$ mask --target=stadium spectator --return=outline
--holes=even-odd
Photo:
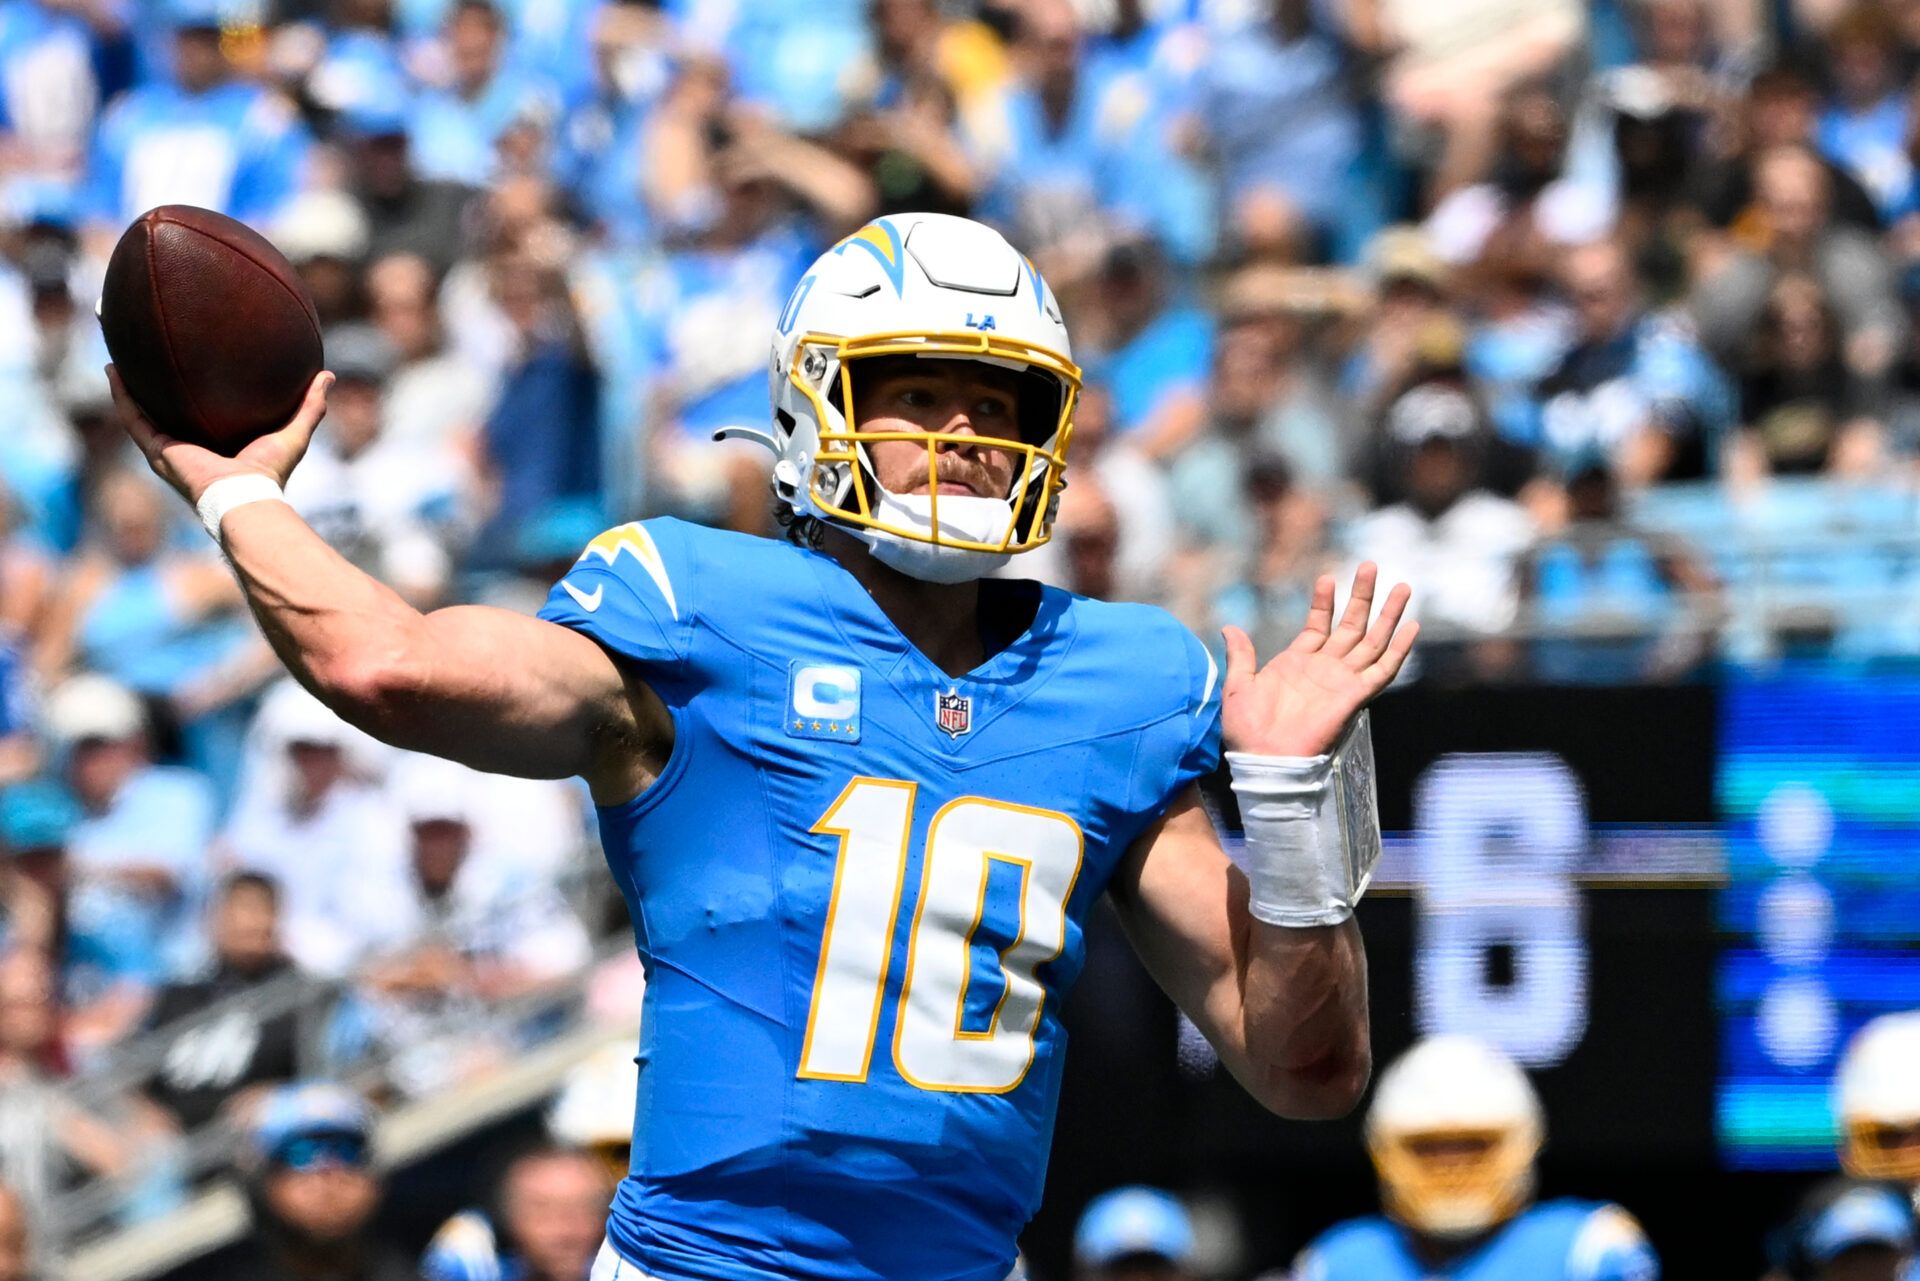
[[[0,1177],[24,1204],[29,1220],[44,1220],[54,1194],[77,1174],[115,1176],[131,1169],[137,1145],[128,1134],[77,1106],[56,1088],[56,1072],[63,1062],[58,1023],[60,1008],[53,968],[47,957],[35,952],[15,949],[0,957]]]
[[[311,140],[287,100],[237,75],[222,45],[223,12],[218,0],[162,0],[153,6],[160,24],[172,32],[169,78],[132,89],[103,113],[91,158],[85,208],[99,235],[110,241],[124,225],[149,208],[170,202],[208,207],[259,224],[268,224],[300,187]]]
[[[1213,321],[1203,310],[1179,296],[1163,250],[1149,238],[1127,238],[1114,243],[1104,255],[1093,283],[1092,303],[1098,316],[1094,339],[1083,361],[1088,375],[1111,391],[1114,432],[1150,458],[1163,459],[1177,452],[1197,434],[1205,417],[1205,388],[1214,337]]]
[[[549,879],[503,860],[482,861],[473,857],[487,776],[433,757],[407,756],[394,765],[391,795],[410,832],[410,873],[378,908],[363,909],[363,918],[377,919],[383,942],[358,979],[374,1037],[398,1050],[391,1072],[404,1090],[420,1096],[447,1085],[510,1051],[485,1024],[485,1007],[532,992],[586,966],[592,947],[583,926]]]
[[[1518,86],[1550,76],[1574,50],[1585,33],[1585,7],[1570,0],[1459,0],[1441,9],[1412,0],[1362,0],[1348,8],[1349,36],[1362,51],[1386,59],[1379,96],[1400,136],[1412,139],[1413,159],[1428,174],[1428,192],[1437,199],[1477,179],[1505,151],[1501,143],[1501,105]]]
[[[67,918],[70,935],[109,943],[115,962],[107,968],[119,997],[100,1011],[118,1007],[119,1016],[96,1023],[86,1049],[102,1049],[136,1022],[153,987],[195,951],[197,916],[204,891],[205,855],[214,818],[214,797],[205,779],[191,770],[152,762],[145,710],[133,692],[100,675],[75,676],[52,692],[46,710],[46,728],[65,781],[82,813],[67,838]]]
[[[671,80],[674,31],[668,16],[654,6],[632,0],[599,5],[591,27],[592,76],[588,86],[569,95],[555,141],[554,171],[559,182],[580,204],[583,217],[613,245],[631,247],[645,245],[654,228],[648,207],[638,197],[644,168],[643,140],[647,119]]]
[[[240,871],[224,878],[214,896],[210,929],[213,957],[209,970],[191,979],[168,983],[158,991],[146,1022],[149,1031],[174,1031],[160,1068],[146,1092],[183,1131],[193,1131],[226,1111],[245,1115],[264,1087],[292,1080],[299,1073],[298,1016],[291,1010],[266,1015],[238,998],[298,972],[281,944],[279,889],[271,878]],[[199,1018],[217,1007],[219,1012],[211,1018]]]
[[[1168,580],[1167,565],[1175,537],[1175,519],[1166,471],[1127,441],[1114,439],[1112,425],[1113,397],[1102,385],[1084,386],[1076,405],[1072,450],[1076,470],[1095,479],[1108,495],[1124,495],[1127,517],[1119,523],[1115,589],[1120,599],[1150,600],[1158,597]],[[1050,582],[1066,582],[1056,565],[1054,550],[1050,545],[1037,550],[1021,573]]]
[[[1262,309],[1262,314],[1229,314],[1214,350],[1207,396],[1207,422],[1202,432],[1172,459],[1166,477],[1185,540],[1191,545],[1242,554],[1257,546],[1257,534],[1241,484],[1251,458],[1284,459],[1289,473],[1308,488],[1335,489],[1342,483],[1350,460],[1334,401],[1308,356],[1305,321],[1284,311]]]
[[[35,200],[70,204],[74,188],[85,179],[87,154],[103,93],[95,70],[93,33],[82,16],[49,3],[11,5],[7,21],[0,29],[0,151],[8,157],[0,169],[0,201],[13,208]]]
[[[1757,154],[1752,162],[1757,214],[1739,235],[1745,246],[1706,258],[1690,302],[1705,346],[1723,364],[1735,363],[1779,276],[1791,272],[1811,273],[1819,280],[1840,315],[1843,360],[1851,374],[1870,383],[1883,377],[1903,348],[1908,324],[1892,288],[1893,276],[1885,254],[1869,234],[1837,224],[1831,214],[1830,181],[1819,159],[1802,146],[1782,145]]]
[[[1782,275],[1772,290],[1742,370],[1740,386],[1740,430],[1731,444],[1740,457],[1728,463],[1731,476],[1814,473],[1830,469],[1858,475],[1871,474],[1881,463],[1883,427],[1872,415],[1873,398],[1847,370],[1841,351],[1838,315],[1819,281],[1810,275]]]
[[[1219,32],[1198,71],[1194,95],[1220,186],[1221,216],[1238,246],[1251,256],[1297,261],[1318,259],[1325,244],[1339,260],[1350,261],[1383,219],[1371,192],[1357,178],[1363,137],[1361,117],[1348,96],[1349,68],[1338,35],[1307,0],[1265,0],[1251,21]]]
[[[168,712],[168,723],[154,727],[162,734],[180,733],[188,760],[210,768],[224,764],[243,724],[244,708],[235,705],[255,692],[273,670],[265,648],[243,610],[236,585],[218,559],[199,546],[174,541],[175,517],[149,480],[129,471],[118,470],[102,477],[87,502],[96,528],[75,557],[49,607],[33,661],[43,680],[54,681],[77,670],[105,674]]]
[[[469,220],[478,195],[474,188],[457,182],[420,176],[414,167],[407,131],[410,107],[404,88],[393,85],[340,113],[335,130],[346,156],[346,188],[358,200],[367,220],[367,253],[372,260],[396,254],[415,255],[429,263],[437,276],[445,273],[468,247]]]
[[[1064,543],[1064,586],[1077,594],[1100,600],[1119,600],[1117,560],[1121,526],[1114,501],[1095,483],[1081,482],[1062,495],[1055,534]]]
[[[397,363],[386,385],[383,431],[390,437],[451,453],[469,470],[481,428],[496,394],[485,370],[448,348],[438,306],[438,286],[431,264],[424,258],[404,252],[375,260],[368,268],[367,279],[373,322],[397,354]]]
[[[1523,508],[1484,489],[1479,480],[1487,436],[1478,407],[1460,388],[1438,380],[1416,384],[1388,407],[1382,436],[1402,500],[1361,517],[1350,535],[1348,549],[1355,561],[1375,561],[1383,575],[1423,583],[1424,592],[1416,607],[1424,625],[1439,624],[1436,634],[1495,636],[1511,625],[1518,615],[1517,559],[1534,537],[1533,523]]]
[[[471,527],[464,510],[474,485],[461,474],[460,456],[436,440],[388,433],[387,392],[397,364],[397,352],[382,332],[364,324],[332,330],[327,339],[328,363],[337,379],[332,393],[328,432],[315,438],[287,500],[349,560],[375,574],[420,608],[432,608],[442,601],[452,570],[452,557],[460,552]]]
[[[1071,298],[1100,265],[1115,226],[1125,225],[1151,234],[1185,263],[1201,257],[1211,249],[1212,229],[1195,215],[1206,199],[1202,180],[1173,152],[1148,87],[1138,74],[1116,74],[1089,59],[1079,17],[1065,0],[1044,0],[1020,8],[1013,53],[1016,73],[1006,91],[968,111],[965,121],[971,147],[989,175],[975,213],[1002,226],[1024,247],[1061,299]]]
[[[600,376],[582,343],[564,279],[554,265],[527,254],[508,254],[490,263],[492,297],[511,326],[514,348],[496,400],[483,428],[483,478],[494,496],[493,515],[478,535],[476,553],[483,562],[506,560],[521,520],[559,501],[599,495],[601,454],[598,427]]]
[[[1201,634],[1212,634],[1219,622],[1241,626],[1258,643],[1272,644],[1309,603],[1316,578],[1337,568],[1340,561],[1331,543],[1331,524],[1326,497],[1295,483],[1287,461],[1275,455],[1254,455],[1247,461],[1239,489],[1248,512],[1250,537],[1242,543],[1220,549],[1221,554],[1196,585],[1211,596],[1180,611]]]
[[[1534,625],[1547,633],[1532,646],[1532,673],[1537,679],[1569,684],[1603,684],[1671,680],[1703,659],[1713,626],[1719,621],[1718,583],[1709,567],[1678,540],[1645,530],[1623,511],[1618,480],[1602,460],[1592,457],[1565,477],[1566,523],[1526,551],[1520,573],[1522,602]]]
[[[1535,1162],[1546,1132],[1539,1100],[1522,1071],[1501,1052],[1468,1036],[1439,1036],[1420,1041],[1382,1074],[1366,1119],[1367,1144],[1380,1180],[1384,1214],[1337,1226],[1310,1245],[1295,1264],[1296,1281],[1410,1281],[1455,1268],[1469,1255],[1483,1276],[1546,1281],[1656,1281],[1660,1264],[1633,1217],[1616,1205],[1570,1200],[1535,1203]]]
[[[1573,345],[1534,390],[1540,402],[1542,448],[1549,463],[1564,469],[1573,459],[1595,454],[1605,457],[1623,485],[1633,490],[1661,480],[1695,479],[1710,474],[1733,412],[1724,378],[1676,319],[1647,313],[1626,250],[1618,242],[1602,241],[1566,253],[1558,276],[1575,314]]]
[[[385,935],[374,912],[404,886],[404,824],[376,787],[356,775],[349,749],[358,735],[312,696],[288,679],[268,694],[254,728],[271,760],[243,784],[220,842],[225,857],[235,867],[269,875],[282,889],[284,935],[289,956],[305,970],[325,978],[342,975]]]
[[[361,318],[365,310],[360,266],[368,250],[369,234],[365,215],[352,197],[338,190],[304,191],[290,201],[280,216],[269,226],[270,238],[288,258],[312,299],[325,331]]]
[[[38,1274],[33,1267],[33,1245],[27,1208],[20,1196],[4,1183],[0,1181],[0,1281],[34,1281]]]
[[[1197,1281],[1192,1266],[1196,1248],[1194,1229],[1185,1207],[1173,1195],[1154,1187],[1130,1186],[1112,1190],[1095,1198],[1083,1212],[1074,1232],[1073,1248],[1075,1281]]]
[[[456,1216],[440,1228],[421,1259],[421,1276],[430,1281],[584,1281],[601,1246],[605,1214],[612,1192],[604,1167],[587,1152],[564,1146],[547,1146],[524,1152],[506,1164],[493,1199],[499,1221],[476,1209]]]
[[[1871,194],[1883,225],[1891,225],[1916,209],[1915,169],[1910,154],[1912,124],[1906,87],[1900,83],[1901,38],[1897,21],[1887,8],[1870,2],[1855,5],[1825,32],[1826,53],[1835,92],[1819,119],[1817,136],[1822,154],[1851,174]]]
[[[326,1278],[330,1281],[416,1281],[417,1272],[398,1251],[375,1234],[373,1219],[384,1189],[370,1159],[375,1118],[365,1100],[351,1091],[335,1085],[307,1083],[279,1087],[262,1100],[250,1134],[252,1164],[249,1191],[255,1217],[252,1233],[236,1244],[196,1261],[179,1274],[180,1281],[284,1281],[288,1278]]]
[[[481,187],[500,175],[503,167],[502,144],[514,131],[526,129],[543,136],[559,114],[558,90],[537,73],[513,65],[508,57],[506,19],[492,0],[457,0],[447,8],[443,38],[448,73],[446,85],[426,91],[412,108],[408,136],[414,169],[423,178]]]
[[[1756,73],[1728,122],[1729,143],[1702,156],[1685,186],[1688,202],[1713,228],[1726,229],[1757,220],[1763,216],[1755,206],[1752,161],[1756,155],[1780,146],[1816,147],[1819,115],[1819,90],[1806,72],[1789,62],[1779,62]],[[1834,221],[1872,235],[1880,230],[1880,218],[1872,197],[1850,173],[1823,155],[1816,156],[1826,173]]]
[[[1536,83],[1514,89],[1501,103],[1498,119],[1498,145],[1484,179],[1449,193],[1428,216],[1424,227],[1435,252],[1446,264],[1469,269],[1529,270],[1545,275],[1560,249],[1598,239],[1611,231],[1617,214],[1616,195],[1602,178],[1573,162],[1571,126],[1566,110],[1548,85]]]

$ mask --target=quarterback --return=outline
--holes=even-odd
[[[1337,620],[1332,579],[1318,583],[1303,632],[1261,667],[1245,634],[1229,633],[1225,672],[1174,619],[1150,607],[1095,602],[989,572],[1046,539],[1064,477],[1078,377],[1057,303],[1030,263],[987,226],[942,215],[899,215],[874,222],[825,253],[796,285],[772,335],[770,421],[733,431],[769,447],[786,541],[744,537],[661,518],[622,526],[593,539],[536,618],[465,606],[422,615],[332,551],[278,496],[324,411],[324,373],[293,422],[228,459],[158,435],[115,380],[120,415],[156,471],[193,504],[230,559],[262,628],[292,673],[342,715],[385,741],[505,774],[585,777],[648,972],[630,1173],[617,1190],[598,1281],[1001,1281],[1040,1196],[1065,1046],[1057,1009],[1083,961],[1083,925],[1096,898],[1109,894],[1146,963],[1259,1102],[1289,1117],[1335,1117],[1355,1105],[1370,1072],[1364,953],[1351,915],[1379,850],[1364,707],[1398,672],[1414,640],[1402,585],[1374,609],[1374,571],[1363,567]],[[1225,858],[1194,790],[1225,746],[1249,831],[1244,874]]]

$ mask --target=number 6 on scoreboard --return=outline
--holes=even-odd
[[[944,805],[929,822],[896,1019],[892,1058],[903,1079],[920,1088],[934,1091],[1001,1093],[1017,1088],[1031,1063],[1046,993],[1036,969],[1059,954],[1066,940],[1066,907],[1081,865],[1085,842],[1077,823],[1062,813],[970,796]],[[855,778],[811,829],[839,839],[839,850],[801,1055],[799,1078],[856,1082],[866,1080],[881,1019],[889,962],[905,888],[916,784],[898,780]],[[1018,921],[1011,943],[998,953],[1003,989],[983,1031],[966,1028],[976,935],[988,912],[989,887],[997,870],[1017,885]]]

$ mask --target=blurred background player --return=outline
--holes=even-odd
[[[1097,1196],[1085,1209],[1075,1230],[1073,1248],[1076,1281],[1197,1281],[1191,1265],[1196,1249],[1195,1234],[1186,1209],[1173,1194],[1150,1186],[1127,1186]]]
[[[1296,1264],[1296,1281],[1622,1281],[1657,1281],[1659,1262],[1633,1217],[1616,1205],[1566,1199],[1535,1204],[1536,1159],[1545,1139],[1544,1118],[1538,1098],[1523,1072],[1500,1051],[1471,1037],[1433,1037],[1414,1046],[1382,1074],[1366,1123],[1367,1139],[1381,1186],[1384,1214],[1339,1225],[1311,1245]]]
[[[1838,1074],[1836,1108],[1843,1130],[1841,1158],[1846,1171],[1859,1178],[1891,1181],[1904,1186],[1920,1207],[1920,1010],[1882,1016],[1865,1025],[1849,1045]]]
[[[1829,1179],[1816,1186],[1802,1201],[1799,1213],[1771,1241],[1775,1266],[1762,1281],[1914,1281],[1920,1274],[1915,1262],[1916,1227],[1912,1211],[1902,1194],[1889,1185],[1846,1179]]]

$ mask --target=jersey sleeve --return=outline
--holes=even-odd
[[[1215,769],[1220,758],[1221,670],[1219,663],[1194,634],[1169,618],[1167,628],[1175,634],[1181,665],[1177,670],[1179,707],[1165,725],[1167,751],[1160,764],[1146,773],[1148,810],[1154,814],[1163,813],[1186,788]]]
[[[692,552],[679,522],[654,520],[624,524],[604,532],[590,542],[576,563],[553,588],[538,617],[584,633],[611,652],[658,674],[680,675],[687,666],[694,614]]]
[[[1658,1281],[1660,1271],[1658,1259],[1637,1220],[1618,1205],[1604,1205],[1594,1209],[1577,1231],[1569,1254],[1566,1273],[1568,1281]]]

